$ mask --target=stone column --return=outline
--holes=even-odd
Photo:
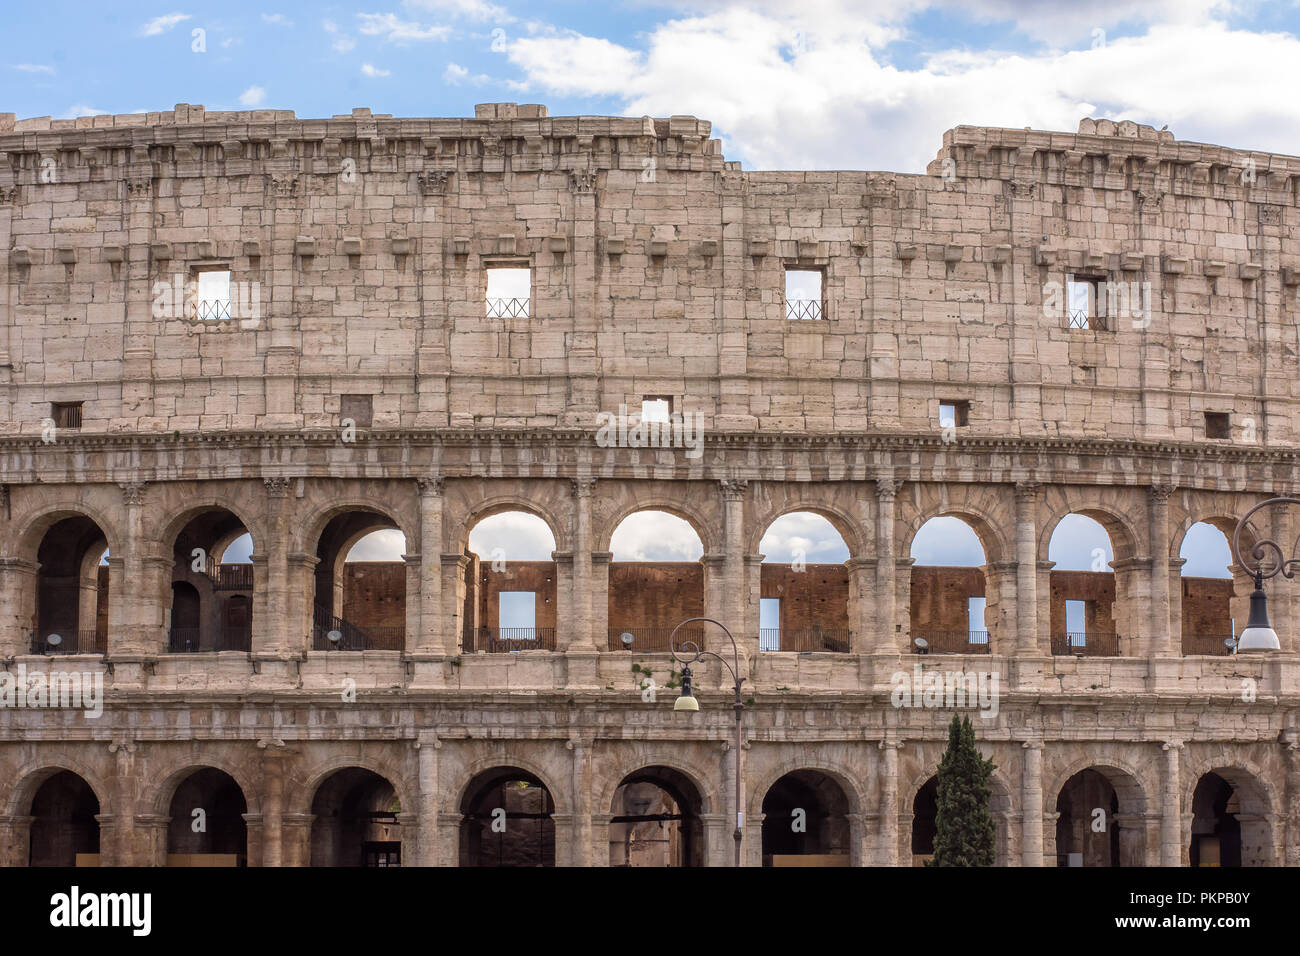
[[[1297,612],[1300,590],[1294,583],[1279,577],[1274,579],[1274,586],[1267,590],[1270,619],[1278,635],[1282,652],[1294,653],[1300,651],[1300,635],[1297,630],[1300,625],[1300,617]],[[1270,537],[1281,544],[1286,558],[1292,557],[1297,539],[1294,522],[1297,505],[1277,504],[1267,509],[1270,526]],[[1235,584],[1233,589],[1242,591],[1242,615],[1236,618],[1238,634],[1244,629],[1248,618],[1249,595],[1254,589],[1253,580],[1247,575],[1247,583],[1245,587]],[[1293,492],[1278,492],[1296,497]]]
[[[442,632],[445,622],[442,608],[443,586],[441,561],[443,526],[443,495],[444,483],[441,477],[416,478],[419,496],[420,516],[420,551],[418,604],[419,610],[418,625],[415,631],[407,635],[407,648],[425,652],[440,653],[446,650],[445,636]],[[417,600],[416,595],[408,592],[408,607]]]
[[[310,849],[312,825],[315,819],[315,814],[286,813],[282,815],[282,841],[285,847],[283,865],[290,867],[305,867],[310,865]]]
[[[589,867],[593,865],[592,829],[591,822],[592,808],[591,753],[592,740],[573,736],[566,745],[572,755],[572,804],[574,808],[574,818],[572,830],[573,847],[572,866]]]
[[[1038,572],[1036,510],[1041,497],[1041,485],[1035,482],[1017,482],[1016,487],[1016,592],[1015,596],[1016,616],[1016,654],[1024,656],[1039,656],[1043,654],[1040,625],[1038,617],[1037,580]]]
[[[1029,867],[1044,867],[1043,802],[1042,779],[1042,754],[1043,742],[1039,740],[1031,740],[1023,742],[1024,760],[1022,780],[1022,865]]]
[[[268,499],[267,541],[255,543],[256,549],[263,551],[265,560],[264,572],[255,583],[253,609],[252,649],[255,656],[282,657],[288,653],[289,647],[287,640],[289,589],[287,559],[290,537],[287,506],[291,479],[286,477],[270,477],[263,479]]]
[[[1180,766],[1180,753],[1184,743],[1172,739],[1161,746],[1164,754],[1162,788],[1162,814],[1160,866],[1177,867],[1182,864],[1183,848]]]
[[[875,593],[876,614],[875,641],[873,651],[884,654],[896,654],[900,652],[898,635],[902,630],[898,616],[896,572],[897,556],[895,550],[895,502],[900,484],[891,477],[881,476],[876,480],[877,512],[877,577]]]
[[[1300,732],[1290,730],[1284,743],[1286,808],[1281,818],[1284,828],[1284,866],[1300,866]]]
[[[609,574],[613,553],[608,551],[597,552],[593,551],[591,555],[592,570],[591,587],[591,628],[596,647],[600,650],[609,649]]]
[[[135,744],[132,740],[118,739],[109,744],[109,753],[115,755],[112,782],[113,815],[115,819],[114,837],[109,848],[101,841],[101,855],[107,849],[112,855],[111,862],[101,859],[101,863],[120,867],[131,866],[137,864],[135,823],[136,813],[136,787]]]
[[[465,574],[471,560],[466,554],[446,553],[441,555],[442,573],[441,599],[442,603],[441,637],[447,656],[454,657],[461,653],[463,634],[466,623],[463,619],[466,595]],[[466,646],[465,651],[473,650],[471,646]]]
[[[416,809],[419,836],[417,853],[412,861],[413,865],[430,867],[439,865],[438,814],[439,780],[439,750],[442,744],[433,730],[420,730],[416,742],[418,761],[418,805]]]
[[[1169,549],[1170,545],[1168,499],[1174,488],[1168,484],[1153,484],[1149,489],[1149,531],[1148,546],[1151,556],[1150,581],[1150,628],[1148,657],[1179,655],[1172,642],[1169,587],[1170,583]]]
[[[283,862],[283,835],[282,831],[284,762],[286,755],[282,742],[263,740],[257,743],[263,750],[262,766],[265,791],[262,819],[263,827],[263,867],[280,867]]]
[[[878,744],[883,756],[883,769],[881,779],[881,799],[879,815],[879,840],[877,854],[877,866],[898,866],[900,845],[898,801],[898,775],[899,753],[904,743],[896,739],[885,738]]]
[[[848,617],[851,631],[850,652],[857,654],[869,653],[877,642],[876,594],[877,560],[873,558],[851,557],[846,563],[850,583]]]
[[[142,511],[146,482],[124,482],[119,484],[125,509],[122,575],[129,586],[114,588],[110,582],[109,601],[119,607],[120,629],[116,635],[110,634],[110,651],[127,655],[144,653],[146,649],[140,632],[143,615],[141,606],[142,588],[144,576],[144,548]],[[84,627],[85,621],[78,625]]]
[[[32,615],[35,609],[35,595],[39,565],[35,562],[20,558],[5,557],[0,559],[0,656],[6,658],[30,652],[33,625]]]
[[[584,653],[594,653],[597,649],[592,633],[592,603],[591,580],[592,576],[590,504],[595,484],[595,478],[585,477],[570,480],[574,499],[572,597],[567,608],[568,627],[560,616],[556,622],[566,630],[559,648]],[[567,610],[563,606],[556,611]]]
[[[758,652],[757,633],[749,634],[745,626],[745,614],[746,602],[743,525],[744,515],[744,500],[748,481],[741,479],[724,479],[719,482],[724,505],[723,590],[722,615],[719,619],[731,632],[744,658],[754,659]],[[721,653],[731,649],[720,642]]]

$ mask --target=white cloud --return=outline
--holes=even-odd
[[[386,77],[390,75],[391,71],[378,68],[368,63],[364,63],[361,67],[361,73],[366,76],[374,78],[379,77]]]
[[[10,68],[24,72],[46,74],[53,75],[55,72],[54,68],[50,66],[35,64],[13,64]]]
[[[404,0],[403,5],[409,8],[425,10],[450,16],[482,21],[488,20],[498,23],[514,22],[515,18],[503,7],[483,0]]]
[[[356,542],[345,557],[345,562],[402,562],[406,549],[405,535],[398,529],[385,529],[370,533]]]
[[[240,105],[247,107],[258,107],[264,102],[266,93],[264,88],[257,86],[250,86],[240,95],[239,100]]]
[[[798,559],[810,564],[841,564],[849,558],[848,549],[843,539],[827,519],[818,514],[806,512],[795,512],[781,516],[767,528],[760,542],[759,549],[769,563],[791,563]]]
[[[498,557],[506,561],[550,561],[555,548],[553,533],[542,519],[532,514],[521,512],[508,512],[488,517],[474,526],[469,536],[468,549],[485,561],[493,561]]]
[[[660,511],[642,511],[630,515],[622,521],[611,536],[610,548],[614,561],[666,561],[683,562],[696,561],[703,555],[703,548],[698,535],[691,525],[682,518]]]
[[[465,68],[453,62],[448,64],[443,73],[443,82],[449,85],[457,85],[468,76],[469,71]]]
[[[264,13],[261,16],[262,21],[266,23],[290,27],[294,25],[292,20],[287,19],[283,14],[277,13],[268,14]]]
[[[66,119],[75,119],[89,116],[106,115],[107,111],[103,110],[84,104],[76,104],[68,109],[61,118]]]
[[[155,36],[169,31],[179,23],[191,18],[189,14],[175,13],[157,17],[143,25],[140,32],[144,36]]]
[[[728,154],[760,168],[864,168],[919,172],[936,153],[943,130],[962,124],[1073,131],[1084,115],[1101,114],[1171,128],[1180,137],[1286,152],[1300,152],[1300,101],[1264,92],[1300,86],[1300,41],[1291,35],[1231,29],[1209,17],[1210,3],[1201,2],[1199,18],[1152,26],[1141,35],[1118,38],[1096,48],[1024,53],[941,51],[914,68],[895,67],[876,45],[885,21],[869,22],[860,10],[822,21],[793,19],[737,7],[661,23],[635,49],[598,37],[552,31],[515,40],[506,48],[510,60],[523,71],[526,91],[622,99],[624,114],[665,116],[687,112],[716,122]],[[798,45],[792,46],[792,26],[808,29]],[[1117,17],[1116,6],[1098,2],[1099,11]],[[809,0],[812,14],[835,5]]]
[[[417,22],[400,20],[395,14],[360,13],[356,15],[360,21],[359,32],[369,36],[380,36],[391,42],[402,43],[410,41],[445,40],[452,34],[452,28],[445,26],[423,26]]]
[[[986,559],[985,552],[973,528],[960,518],[944,516],[930,519],[914,536],[910,549],[910,555],[918,565],[933,566],[984,566]]]

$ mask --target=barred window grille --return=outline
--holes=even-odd
[[[486,302],[487,306],[486,317],[491,318],[528,318],[530,314],[530,298],[488,298]]]
[[[83,402],[74,403],[52,403],[50,416],[57,428],[72,429],[80,429],[82,425]]]
[[[819,320],[825,318],[824,297],[824,275],[822,269],[812,268],[787,268],[785,272],[785,282],[784,297],[786,305],[786,319],[791,320]]]
[[[488,318],[530,318],[531,280],[531,270],[525,263],[503,265],[487,266],[486,313]]]
[[[819,320],[825,317],[821,300],[809,299],[787,299],[786,316],[788,320]]]

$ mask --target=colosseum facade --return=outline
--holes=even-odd
[[[992,775],[1000,865],[1300,864],[1300,590],[1280,577],[1267,585],[1280,654],[1230,654],[1252,583],[1239,565],[1225,581],[1182,577],[1184,535],[1199,522],[1231,535],[1239,515],[1296,485],[1300,159],[1193,143],[1138,124],[1085,120],[1076,133],[961,127],[948,131],[927,174],[741,171],[698,118],[552,117],[539,105],[483,104],[474,118],[404,119],[363,110],[316,121],[278,110],[214,113],[184,103],[167,113],[0,121],[0,691],[0,858],[6,864],[193,865],[200,854],[247,866],[730,863],[739,811],[744,864],[912,865],[928,855],[935,774],[954,709],[941,695],[898,706],[898,690],[970,674],[996,691],[994,707],[967,707]],[[611,537],[624,518],[651,509],[689,521],[704,556],[669,566],[612,560]],[[822,515],[845,542],[847,562],[801,567],[764,563],[759,541],[788,513]],[[734,747],[733,684],[717,658],[695,665],[700,713],[677,713],[669,631],[692,616],[716,620],[690,632],[743,676],[742,747]],[[555,539],[551,560],[487,562],[467,546],[477,523],[507,511],[540,517]],[[979,568],[913,567],[912,539],[934,517],[956,517],[974,529],[986,558]],[[1056,525],[1073,513],[1101,523],[1113,548],[1105,568],[1054,571],[1047,549]],[[41,704],[33,688],[102,676],[102,714]],[[349,571],[347,549],[377,528],[404,535],[402,560]],[[1298,513],[1271,506],[1248,526],[1243,540],[1297,541]],[[537,616],[526,634],[500,625],[496,595],[533,592]],[[638,441],[638,411],[667,406],[661,442]],[[1087,637],[1066,634],[1064,601],[1088,605]],[[760,627],[763,600],[787,601],[775,634]],[[221,560],[240,535],[252,536],[250,561]],[[967,627],[967,600],[985,599],[984,628]],[[633,431],[598,429],[625,408]]]

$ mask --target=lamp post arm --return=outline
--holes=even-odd
[[[1256,580],[1257,586],[1265,579],[1274,577],[1280,574],[1289,579],[1295,576],[1296,568],[1300,568],[1300,556],[1288,558],[1280,545],[1274,540],[1267,538],[1257,539],[1249,555],[1256,561],[1253,567],[1244,560],[1240,547],[1240,538],[1251,517],[1262,509],[1274,505],[1300,504],[1300,498],[1285,496],[1278,496],[1260,502],[1239,519],[1232,535],[1232,556],[1236,563],[1251,574]],[[1271,555],[1275,560],[1275,566],[1267,572],[1263,570],[1265,560]]]

